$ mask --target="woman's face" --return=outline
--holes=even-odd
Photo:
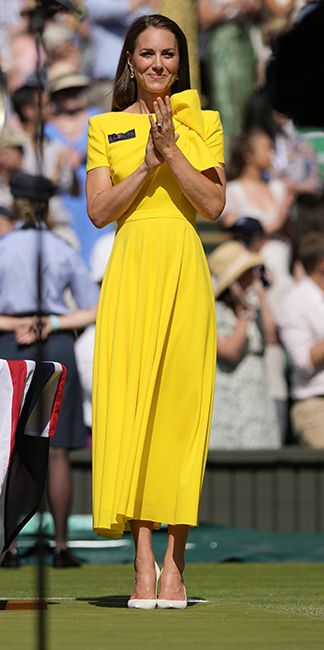
[[[134,72],[137,83],[138,89],[150,94],[157,96],[164,96],[169,93],[172,86],[176,80],[180,61],[179,51],[176,37],[173,33],[165,29],[161,29],[150,27],[140,34],[137,40],[134,53],[128,57],[128,64]]]
[[[251,142],[251,146],[250,150],[247,154],[247,163],[252,164],[262,171],[270,170],[272,166],[273,152],[272,141],[268,135],[260,133],[253,136]]]

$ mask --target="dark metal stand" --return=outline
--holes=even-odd
[[[43,163],[44,125],[42,117],[42,92],[44,88],[43,73],[41,62],[41,52],[43,48],[43,34],[46,20],[60,11],[68,12],[81,13],[69,0],[38,0],[38,4],[31,16],[31,27],[35,35],[36,48],[37,52],[36,75],[38,93],[36,139],[36,152],[38,167],[38,174],[42,175]],[[44,504],[44,495],[39,510],[39,525],[36,545],[37,567],[37,597],[39,605],[38,609],[38,635],[37,646],[38,650],[46,650],[47,646],[46,627],[46,572],[45,559],[47,551],[47,546],[43,528]],[[39,228],[39,240],[37,260],[37,301],[38,305],[37,316],[41,319],[42,309],[42,247],[41,214],[35,214]],[[40,399],[38,415],[38,428],[41,432],[42,412],[42,403]],[[37,350],[37,361],[42,361],[43,352],[40,340]]]

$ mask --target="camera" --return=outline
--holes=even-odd
[[[268,288],[272,285],[271,274],[271,273],[268,267],[263,264],[261,264],[256,268],[255,273],[256,277],[260,280],[262,285],[264,288]]]

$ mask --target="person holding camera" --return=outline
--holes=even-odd
[[[267,297],[266,290],[262,281],[263,257],[258,253],[252,253],[239,241],[229,241],[217,247],[208,258],[209,266],[212,276],[217,309],[218,341],[218,354],[215,397],[209,448],[243,449],[254,448],[278,448],[281,444],[280,435],[274,405],[269,392],[264,352],[266,345],[274,343],[277,339],[276,324]]]

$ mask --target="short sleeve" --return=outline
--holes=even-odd
[[[100,123],[96,116],[90,119],[89,118],[87,151],[87,161],[86,170],[87,172],[92,169],[104,166],[105,167],[109,167],[106,145],[106,140],[104,131],[101,128]]]
[[[205,134],[206,132],[205,141],[207,146],[215,161],[215,166],[224,164],[224,144],[223,129],[221,121],[219,111],[203,111],[204,118],[205,122]]]
[[[242,201],[240,201],[240,197],[238,195],[238,191],[237,180],[227,182],[226,193],[226,201],[224,209],[221,218],[228,214],[232,214],[238,217],[240,216],[240,203],[242,207]]]
[[[89,309],[98,303],[99,295],[99,289],[97,284],[92,279],[88,270],[79,253],[71,248],[70,253],[70,270],[69,285],[74,299],[78,307],[82,309]]]

